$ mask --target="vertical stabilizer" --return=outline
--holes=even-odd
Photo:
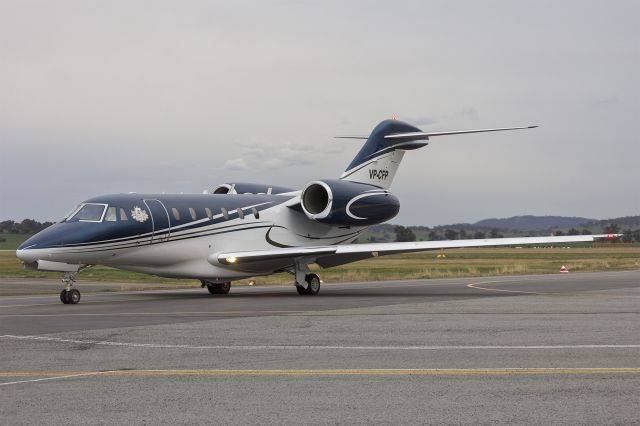
[[[407,138],[400,139],[386,138],[384,136],[416,132],[422,132],[418,128],[397,120],[385,120],[376,126],[359,152],[339,179],[343,180],[375,185],[386,189],[390,187],[405,151],[419,148],[428,144],[424,141]]]

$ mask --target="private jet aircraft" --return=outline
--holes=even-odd
[[[232,182],[221,184],[208,193],[191,195],[181,194],[140,194],[134,193],[100,196],[83,201],[64,219],[30,238],[18,248],[17,255],[26,268],[62,272],[64,288],[59,297],[64,304],[77,304],[81,293],[73,286],[76,273],[89,266],[102,265],[165,277],[198,279],[211,294],[227,294],[233,280],[285,271],[294,275],[295,288],[300,295],[318,295],[321,279],[308,268],[313,263],[325,268],[385,255],[449,248],[578,242],[589,242],[604,235],[511,238],[391,243],[351,244],[367,227],[387,221],[396,216],[400,207],[399,200],[389,190],[405,152],[426,146],[430,138],[448,135],[527,129],[537,126],[436,132],[426,132],[398,120],[382,121],[368,136],[346,136],[367,141],[339,179],[322,179],[309,182],[302,190],[266,184]]]

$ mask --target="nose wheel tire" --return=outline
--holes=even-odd
[[[320,290],[321,282],[319,276],[315,274],[308,274],[304,277],[307,284],[307,288],[301,287],[303,286],[296,285],[296,289],[299,295],[317,295]]]
[[[75,281],[75,276],[79,270],[86,268],[91,266],[89,265],[83,265],[78,271],[70,272],[64,272],[62,279],[62,283],[64,287],[60,294],[60,299],[62,303],[67,304],[77,304],[80,300],[81,296],[79,290],[72,287]]]
[[[80,300],[81,296],[80,292],[76,289],[71,288],[73,289],[68,290],[64,289],[60,294],[60,300],[65,304],[77,304]]]
[[[81,296],[80,292],[76,289],[72,289],[68,291],[67,292],[67,299],[69,304],[77,304],[80,300]]]

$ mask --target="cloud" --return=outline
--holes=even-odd
[[[593,105],[597,107],[607,107],[612,106],[618,104],[618,100],[619,101],[617,96],[610,96],[608,97],[601,98],[593,100]]]
[[[449,121],[454,121],[462,119],[467,120],[480,120],[480,115],[476,108],[472,107],[467,107],[448,113],[437,115],[429,115],[431,116],[423,115],[407,116],[401,117],[402,120],[419,127],[424,126],[430,126]]]
[[[471,107],[468,107],[463,109],[456,113],[456,115],[472,120],[479,120],[480,117],[478,112],[475,108]]]
[[[405,121],[410,124],[417,126],[427,126],[435,124],[439,122],[438,118],[431,116],[409,116],[405,118],[403,116],[403,121]]]
[[[441,117],[442,119],[455,120],[463,119],[468,120],[479,120],[480,116],[478,110],[473,107],[464,107],[464,108],[457,110],[447,114],[443,114]]]
[[[237,159],[232,159],[226,160],[223,167],[228,170],[244,170],[248,168],[248,166],[244,158],[235,158]]]
[[[303,165],[304,166],[311,165],[323,160],[329,155],[341,154],[345,150],[345,145],[343,141],[331,141],[319,144],[310,144],[312,143],[299,144],[287,142],[278,144],[274,144],[257,141],[248,143],[239,144],[241,157],[231,160],[225,162],[224,167],[229,170],[240,170],[250,168],[254,170],[271,170]]]

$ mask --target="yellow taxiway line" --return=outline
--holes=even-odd
[[[479,284],[498,283],[503,283],[507,281],[487,281],[485,282],[480,282],[467,284],[466,287],[480,290],[500,292],[514,293],[529,294],[542,295],[546,293],[544,293],[525,291],[510,290],[482,287],[479,286]]]

